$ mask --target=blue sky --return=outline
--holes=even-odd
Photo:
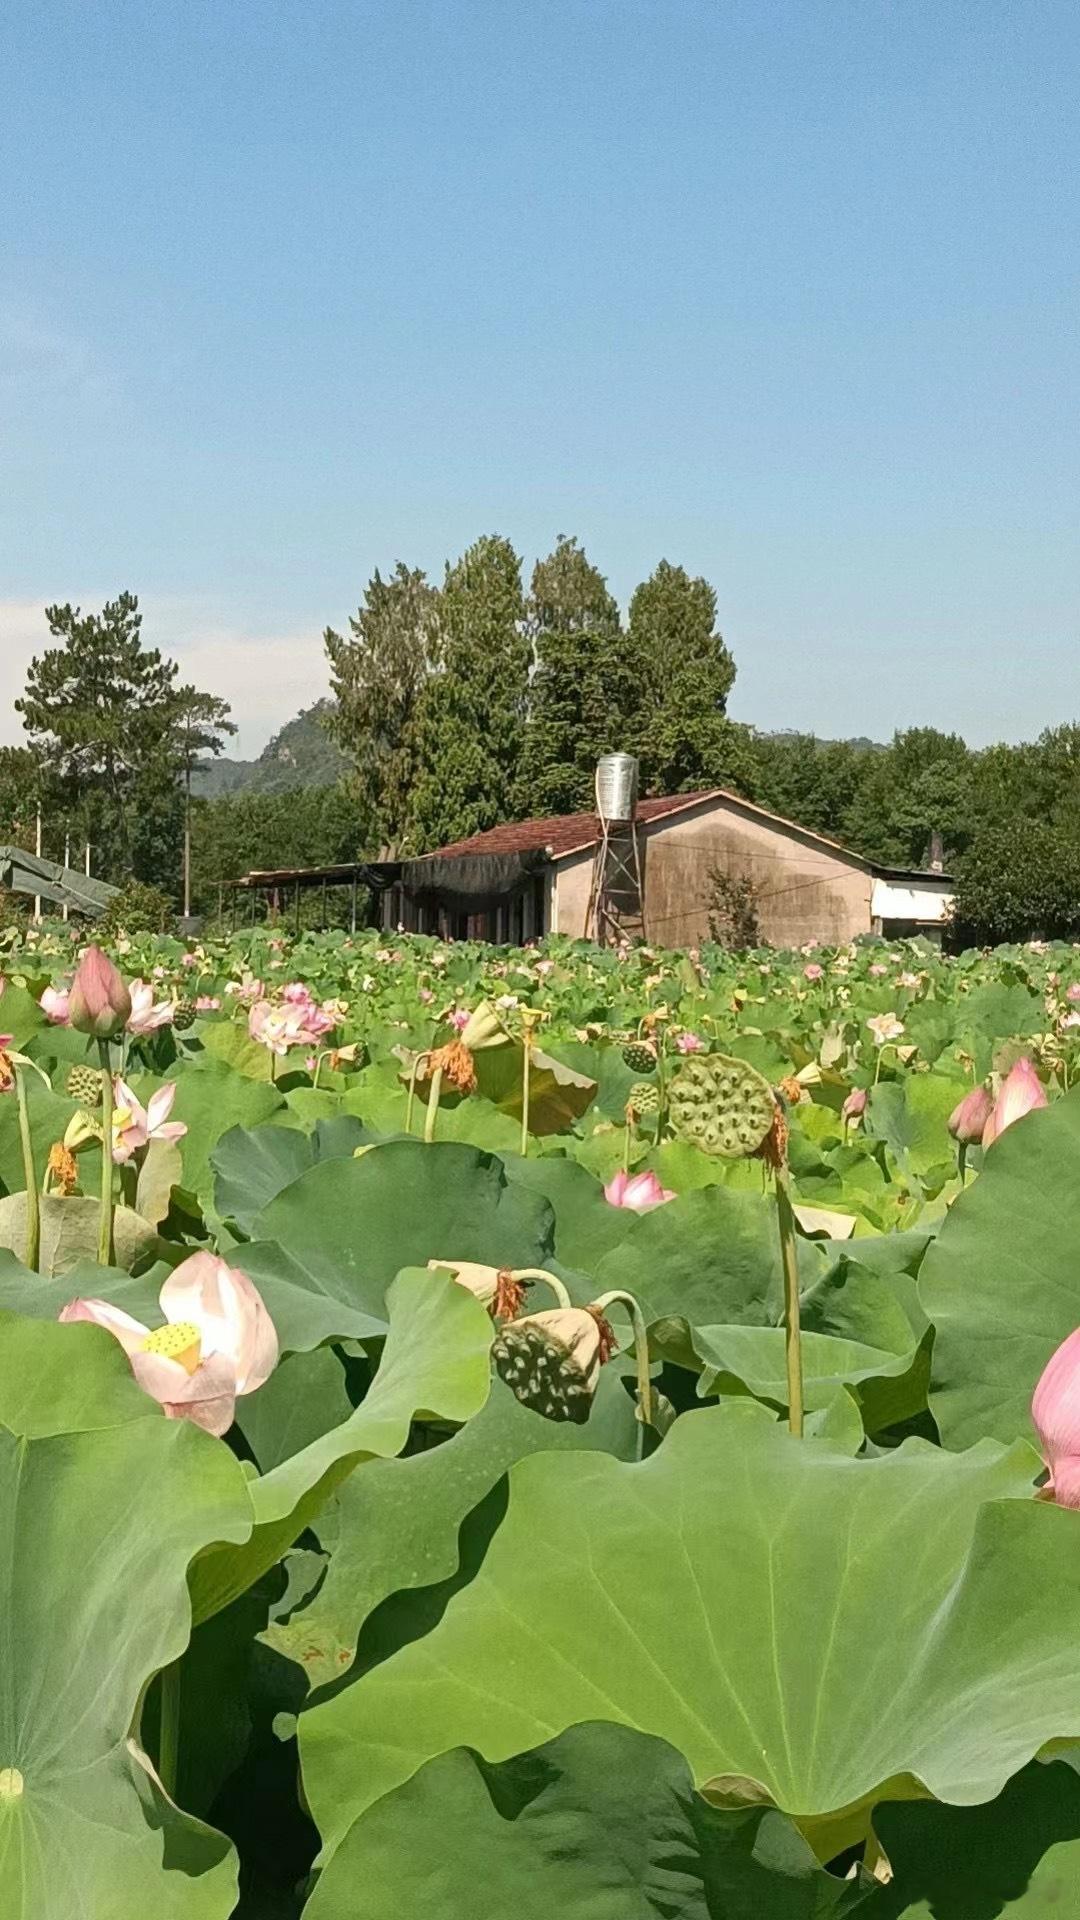
[[[959,728],[974,742],[1019,737],[1079,714],[1080,356],[1078,352],[1080,6],[1066,0],[453,0],[6,1],[0,37],[0,739],[18,737],[11,706],[50,599],[97,601],[127,585],[143,598],[147,630],[207,686],[232,697],[248,751],[325,686],[320,629],[343,623],[373,567],[403,558],[434,573],[481,531],[505,532],[531,563],[562,532],[577,532],[622,602],[662,555],[709,577],[739,670],[731,711],[758,724],[880,736],[917,721]]]

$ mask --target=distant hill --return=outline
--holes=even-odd
[[[224,757],[203,762],[193,778],[193,791],[204,799],[244,793],[271,794],[295,789],[331,786],[348,771],[349,763],[329,737],[322,720],[332,704],[325,698],[290,721],[276,734],[256,760],[246,761]]]

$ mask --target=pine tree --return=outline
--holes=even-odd
[[[409,569],[400,561],[388,580],[376,570],[365,591],[364,602],[350,622],[350,635],[346,638],[327,628],[324,639],[331,666],[336,706],[329,710],[326,725],[332,737],[355,764],[360,811],[371,818],[376,842],[395,849],[407,828],[410,798],[417,773],[417,710],[438,649],[440,595],[421,570]]]
[[[524,814],[555,814],[592,809],[595,767],[599,755],[625,745],[633,729],[638,692],[624,643],[617,604],[576,539],[560,536],[553,553],[534,567],[528,619],[535,646],[536,663],[529,694],[529,714],[518,792],[518,811]]]
[[[641,689],[637,742],[644,789],[654,794],[673,793],[720,785],[748,790],[753,778],[754,760],[749,730],[728,721],[725,704],[735,677],[735,662],[715,627],[716,595],[709,583],[664,560],[632,596],[629,615],[630,655]]]
[[[437,671],[427,684],[419,704],[417,740],[420,767],[413,795],[408,845],[424,851],[493,826],[511,817],[521,760],[531,648],[525,627],[519,558],[508,541],[498,536],[483,536],[447,571],[441,598],[441,644]]]

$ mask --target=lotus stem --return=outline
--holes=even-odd
[[[424,1142],[430,1145],[434,1140],[443,1073],[441,1066],[436,1065],[432,1072],[424,1128]]]
[[[784,1280],[785,1349],[788,1396],[788,1421],[790,1433],[801,1437],[803,1432],[803,1386],[797,1234],[789,1187],[789,1174],[785,1165],[776,1170],[777,1213]]]
[[[175,1799],[177,1791],[180,1731],[181,1683],[181,1664],[179,1659],[160,1672],[160,1706],[158,1756],[158,1775],[169,1799]]]
[[[641,1307],[634,1296],[622,1290],[611,1290],[593,1303],[594,1308],[604,1314],[611,1305],[622,1304],[627,1310],[631,1320],[634,1340],[639,1413],[643,1426],[654,1426],[654,1406],[647,1329]]]
[[[411,1064],[405,1126],[406,1133],[412,1132],[417,1080],[421,1066],[429,1059],[429,1053],[418,1053]]]
[[[24,1263],[31,1272],[40,1272],[41,1256],[41,1209],[28,1106],[26,1080],[22,1069],[17,1064],[14,1068],[16,1086],[19,1126],[26,1194],[26,1234]]]
[[[522,1157],[527,1157],[529,1144],[529,1121],[532,1041],[531,1032],[527,1030],[524,1036],[522,1078],[522,1110],[520,1150]]]
[[[629,1174],[631,1146],[631,1121],[628,1107],[624,1131],[623,1172]]]
[[[546,1270],[535,1268],[527,1268],[511,1271],[511,1280],[529,1283],[538,1281],[547,1285],[554,1294],[560,1308],[569,1309],[574,1304],[563,1282]]]
[[[662,1032],[657,1038],[657,1075],[658,1101],[656,1125],[656,1143],[658,1147],[661,1142],[666,1124],[667,1106],[667,1083],[665,1051]]]
[[[98,1251],[98,1265],[111,1266],[115,1259],[113,1200],[113,1117],[114,1097],[110,1045],[107,1040],[98,1040],[102,1077],[102,1151],[101,1206]]]

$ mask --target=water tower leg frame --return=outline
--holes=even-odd
[[[637,822],[625,823],[617,837],[611,832],[612,824],[601,817],[601,836],[595,853],[585,931],[600,945],[618,945],[631,940],[644,940],[646,936],[644,896]]]

